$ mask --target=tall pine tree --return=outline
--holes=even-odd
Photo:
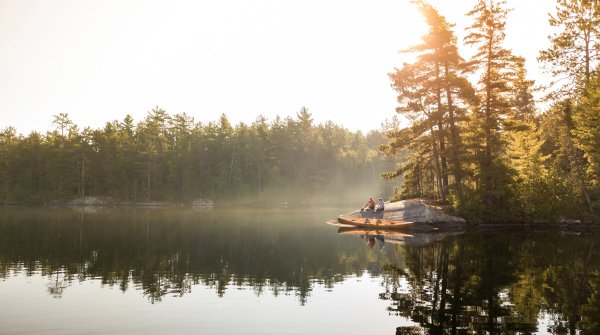
[[[548,71],[556,81],[562,84],[555,93],[568,94],[585,89],[590,82],[592,71],[598,64],[600,60],[600,0],[557,0],[557,12],[555,16],[551,16],[549,20],[550,25],[559,31],[549,37],[552,43],[550,48],[540,53],[539,60],[549,65]]]
[[[477,193],[484,206],[483,217],[487,219],[501,219],[500,215],[504,213],[510,199],[510,170],[503,158],[504,144],[502,121],[510,111],[510,79],[513,75],[513,63],[515,59],[510,51],[504,47],[506,18],[509,11],[505,8],[506,2],[502,0],[478,0],[476,6],[467,14],[473,18],[474,22],[468,29],[469,33],[465,38],[465,44],[476,47],[476,52],[471,61],[472,65],[477,69],[480,75],[477,90],[481,103],[472,115],[473,129],[471,148],[477,163]]]
[[[432,174],[424,171],[432,171],[434,176],[433,184],[437,186],[439,199],[444,203],[449,193],[451,174],[456,185],[457,195],[460,201],[463,170],[461,156],[462,152],[459,125],[466,100],[472,97],[472,89],[466,79],[461,75],[462,59],[459,54],[452,26],[432,6],[421,1],[417,3],[429,27],[429,31],[422,38],[422,43],[403,52],[417,54],[417,61],[412,64],[407,64],[390,75],[392,86],[398,93],[398,101],[400,106],[395,110],[408,116],[412,121],[411,129],[388,133],[392,140],[389,147],[384,147],[384,152],[388,154],[398,153],[397,148],[409,149],[412,153],[407,163],[400,165],[398,170],[384,175],[387,178],[394,178],[406,172],[408,188],[420,191],[415,194],[405,190],[406,196],[431,194],[431,192],[423,192],[423,179]]]

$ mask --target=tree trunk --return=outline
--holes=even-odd
[[[486,97],[484,125],[485,145],[485,156],[481,171],[484,178],[482,185],[483,189],[483,200],[488,207],[492,205],[493,201],[492,196],[493,178],[491,174],[492,164],[492,138],[491,129],[493,124],[492,120],[491,99],[492,95],[491,80],[491,69],[492,49],[492,38],[488,42],[488,52],[486,68],[486,81],[485,85]]]
[[[450,137],[452,152],[452,171],[455,179],[456,191],[458,202],[460,205],[462,202],[462,173],[460,151],[461,153],[461,143],[457,127],[456,126],[454,115],[454,110],[451,86],[449,76],[449,66],[448,62],[445,62],[444,66],[446,82],[446,91],[448,114],[448,120],[450,131]]]
[[[442,187],[441,171],[440,166],[439,155],[437,145],[434,134],[435,134],[433,127],[433,126],[430,125],[432,144],[433,155],[435,170],[435,180],[438,187],[439,196],[442,197],[443,192]]]
[[[445,145],[445,136],[443,120],[443,115],[444,115],[442,103],[442,99],[441,95],[442,93],[440,73],[440,67],[437,61],[436,64],[436,80],[437,118],[438,134],[440,162],[441,184],[440,201],[445,204],[448,191],[448,180],[447,165]],[[436,48],[436,53],[440,52]]]
[[[82,197],[85,197],[85,157],[83,157],[82,160]]]
[[[584,36],[585,42],[585,88],[586,92],[589,87],[591,73],[590,72],[590,32],[589,30],[584,32],[585,38]]]
[[[233,145],[231,157],[230,168],[230,172],[229,176],[228,185],[231,185],[233,169],[234,158],[235,152],[235,143],[234,141]]]
[[[146,201],[148,201],[150,197],[151,175],[150,177],[150,160],[148,160],[147,171],[147,175],[146,177],[147,181],[146,196]]]

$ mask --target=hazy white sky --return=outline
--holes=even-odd
[[[250,124],[260,113],[271,120],[277,115],[293,117],[302,106],[307,106],[317,123],[331,120],[350,129],[378,129],[384,120],[394,115],[395,99],[387,74],[403,63],[399,50],[418,43],[425,28],[421,17],[409,0],[339,0],[216,0],[210,1],[154,0],[0,0],[0,128],[14,126],[21,134],[52,129],[52,115],[65,112],[80,126],[102,127],[106,121],[121,120],[128,113],[138,122],[156,105],[172,114],[185,113],[202,122],[215,120],[224,112],[234,124],[242,121]],[[547,46],[549,30],[547,15],[555,6],[555,0],[508,0],[509,7],[515,8],[508,21],[507,46],[527,58],[530,77],[537,78],[540,72],[535,59],[539,50]],[[449,22],[456,23],[458,36],[471,21],[463,15],[474,6],[475,0],[430,0]]]

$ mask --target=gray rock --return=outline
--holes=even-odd
[[[88,196],[84,197],[78,198],[66,203],[67,206],[108,206],[114,204],[114,202],[111,198],[107,197],[99,197]]]
[[[460,226],[464,225],[466,221],[465,219],[447,214],[439,207],[427,203],[422,199],[411,199],[390,203],[386,203],[383,219],[395,221],[406,221],[418,223],[441,224],[445,224],[449,226],[454,224]],[[344,216],[356,217],[360,217],[360,211],[355,211]]]
[[[214,207],[214,201],[210,199],[200,198],[192,201],[191,205],[195,208],[210,208]]]
[[[423,199],[410,199],[388,204],[386,204],[384,218],[387,217],[393,220],[400,220],[423,223],[466,223],[465,219],[447,214],[439,207],[428,204]]]
[[[563,217],[562,219],[561,217],[559,223],[564,224],[581,224],[581,221],[576,219],[567,219]]]

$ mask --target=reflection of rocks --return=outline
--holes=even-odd
[[[99,212],[110,210],[110,208],[106,208],[105,206],[69,206],[69,208],[77,212],[86,214],[90,214],[101,213]]]
[[[561,217],[559,221],[559,223],[564,224],[581,224],[581,222],[580,220],[572,219],[567,219],[563,217]]]
[[[87,207],[129,207],[152,208],[179,208],[184,207],[184,203],[175,203],[163,201],[154,201],[138,202],[120,201],[118,202],[109,197],[101,197],[88,196],[71,200],[73,201],[66,202],[55,200],[47,204],[51,207],[74,207],[72,208],[80,207],[82,208]],[[212,208],[213,204],[212,200],[206,199],[200,199],[193,202],[192,205],[195,208]]]
[[[338,233],[344,235],[353,235],[363,237],[367,237],[371,236],[376,237],[380,237],[387,243],[410,246],[417,247],[422,247],[447,238],[460,235],[466,233],[463,231],[440,231],[440,230],[424,232],[416,231],[410,231],[402,232],[395,230],[386,230],[351,228],[342,227],[338,229]]]
[[[452,236],[463,234],[465,232],[453,232],[437,231],[432,232],[422,233],[415,233],[411,235],[404,236],[399,240],[393,240],[394,235],[388,235],[393,238],[386,236],[386,242],[395,243],[400,243],[409,246],[415,246],[413,247],[421,246],[425,246]]]
[[[205,212],[212,211],[213,209],[213,207],[192,207],[192,210],[198,212]]]
[[[180,208],[184,207],[183,204],[177,203],[170,203],[162,201],[159,201],[155,202],[151,202],[135,203],[134,205],[135,207],[150,208]]]
[[[196,199],[192,201],[191,205],[193,209],[199,210],[203,210],[212,209],[214,206],[214,201],[210,199],[209,199],[199,198],[201,199]]]

